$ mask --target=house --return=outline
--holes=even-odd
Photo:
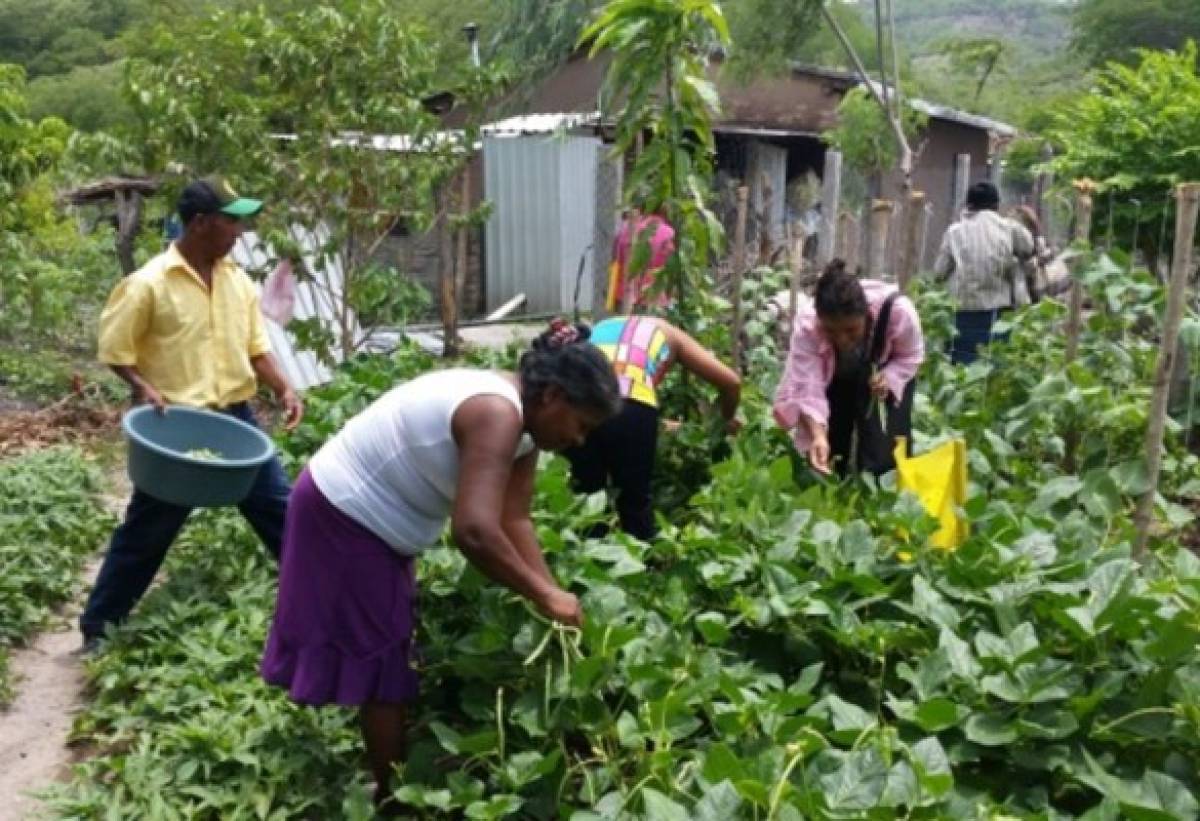
[[[520,112],[482,128],[481,148],[469,164],[471,204],[490,203],[487,225],[470,231],[467,269],[460,277],[460,308],[465,316],[477,316],[524,292],[530,313],[539,314],[588,310],[596,305],[619,215],[622,163],[609,156],[612,117],[601,109],[601,90],[610,58],[604,54],[591,58],[581,49],[518,100],[507,100],[506,109]],[[789,222],[804,221],[811,232],[820,223],[815,206],[828,148],[820,135],[836,125],[838,108],[845,94],[861,84],[856,74],[847,71],[797,64],[787,74],[740,81],[723,72],[719,57],[710,64],[723,109],[715,122],[717,210],[731,228],[735,187],[743,183],[751,189],[750,240],[759,240],[759,222],[773,244],[782,245]],[[962,206],[961,196],[970,181],[998,177],[998,152],[1017,132],[1008,124],[914,98],[905,101],[928,118],[925,130],[914,142],[917,155],[911,184],[926,195],[928,218],[922,262],[929,265],[940,235]],[[436,296],[441,260],[436,235],[409,235],[402,225],[381,249],[383,260],[420,281]],[[867,180],[844,168],[839,209],[859,212],[871,198],[899,199],[903,182],[898,172]],[[449,129],[461,125],[462,112],[451,110],[443,120]]]

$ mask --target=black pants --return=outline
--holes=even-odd
[[[889,394],[888,400],[874,400],[869,389],[869,369],[865,367],[859,372],[834,377],[827,390],[829,409],[828,438],[834,467],[840,476],[867,471],[877,476],[895,468],[894,447],[896,437],[903,436],[908,440],[908,450],[911,456],[912,407],[915,390],[915,379],[909,381],[898,404]],[[879,419],[882,402],[884,420]]]
[[[576,492],[591,493],[603,490],[611,484],[617,490],[616,505],[622,530],[645,541],[655,536],[655,527],[651,488],[658,429],[658,409],[626,398],[621,413],[593,431],[583,446],[566,450],[564,454],[571,466],[572,485]]]

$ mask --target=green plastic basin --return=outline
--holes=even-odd
[[[158,413],[151,405],[134,407],[123,416],[122,426],[129,443],[128,472],[135,487],[160,500],[185,507],[215,507],[236,504],[248,496],[260,469],[274,454],[275,448],[269,437],[256,427],[226,414],[181,406],[168,406],[165,413]]]

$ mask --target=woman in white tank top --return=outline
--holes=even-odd
[[[389,799],[391,767],[403,758],[405,705],[417,696],[417,676],[410,666],[416,597],[414,558],[438,539],[448,519],[455,544],[480,571],[528,599],[552,620],[578,626],[583,618],[578,598],[558,585],[544,560],[529,513],[539,449],[558,451],[584,442],[589,432],[620,410],[618,383],[604,354],[586,341],[586,331],[557,323],[521,358],[518,374],[459,369],[428,373],[394,388],[353,419],[317,453],[298,478],[289,502],[283,541],[277,605],[261,668],[267,682],[286,688],[294,701],[307,705],[336,704],[359,707],[366,750],[376,782],[376,803]]]

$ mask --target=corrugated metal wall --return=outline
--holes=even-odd
[[[297,226],[291,230],[293,240],[304,250],[309,267],[317,273],[318,281],[297,284],[293,319],[307,319],[318,315],[330,324],[336,315],[335,306],[337,301],[333,294],[340,293],[342,286],[342,271],[338,263],[318,265],[316,254],[326,238],[323,230],[318,237],[308,234]],[[275,322],[264,317],[274,356],[293,388],[301,390],[328,382],[332,377],[332,372],[311,351],[298,349],[291,334]],[[267,270],[275,253],[250,231],[242,234],[230,255],[244,270],[262,272]]]
[[[484,136],[484,195],[493,208],[485,230],[487,301],[490,311],[522,292],[526,295],[528,312],[569,312],[572,308],[580,257],[590,248],[594,231],[596,166],[602,146],[597,138],[546,134],[515,136]],[[586,264],[580,290],[580,309],[590,309],[592,289],[591,266]]]

